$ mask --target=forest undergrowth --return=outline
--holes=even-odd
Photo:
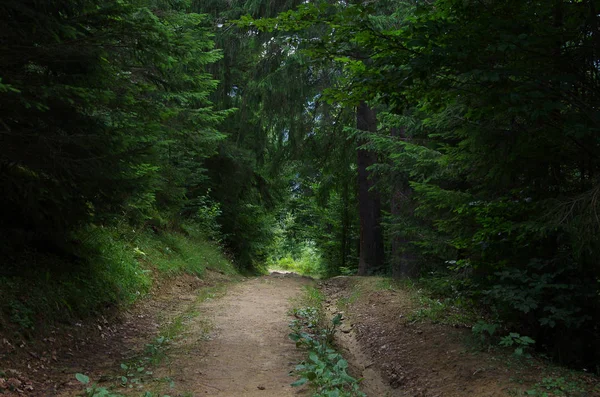
[[[29,252],[15,258],[12,264],[15,269],[26,266],[31,270],[25,274],[7,274],[0,276],[0,332],[9,336],[13,332],[32,338],[38,331],[56,323],[68,324],[91,315],[102,315],[107,309],[127,307],[150,292],[157,284],[184,273],[202,277],[208,268],[231,275],[238,274],[230,259],[225,256],[221,247],[190,227],[169,231],[161,231],[150,228],[136,230],[130,226],[123,225],[115,227],[89,227],[75,234],[73,242],[74,247],[71,256],[66,257],[56,254]]]

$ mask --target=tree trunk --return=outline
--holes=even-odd
[[[358,178],[358,200],[359,206],[360,228],[359,262],[358,275],[366,275],[383,265],[384,257],[383,237],[380,223],[381,213],[381,204],[379,194],[373,188],[375,182],[371,172],[366,169],[376,163],[376,154],[369,150],[358,149],[357,154]],[[361,101],[356,110],[357,122],[357,129],[373,133],[376,132],[377,125],[376,112],[365,103]],[[359,148],[366,140],[358,138]]]
[[[392,234],[390,260],[392,276],[398,278],[409,278],[418,276],[418,261],[411,248],[410,241],[406,236],[396,232]],[[401,219],[402,216],[408,216],[413,217],[412,213],[414,210],[412,200],[412,191],[406,178],[402,177],[402,179],[395,182],[393,187],[391,200],[390,201],[391,205],[390,212],[393,219]],[[406,138],[405,129],[392,128],[391,133],[392,137]]]

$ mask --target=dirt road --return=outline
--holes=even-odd
[[[289,373],[306,356],[288,337],[289,309],[294,304],[291,299],[302,295],[303,286],[314,281],[295,275],[275,275],[239,280],[212,272],[203,280],[188,275],[178,278],[135,307],[109,321],[103,317],[55,331],[37,343],[12,344],[12,350],[3,356],[0,349],[0,375],[6,367],[7,381],[16,385],[14,392],[5,390],[3,396],[50,396],[71,397],[85,395],[83,385],[74,379],[76,373],[88,374],[94,387],[110,390],[111,395],[192,397],[205,396],[234,397],[287,397],[312,395],[308,387],[293,388],[289,385],[295,380]],[[545,370],[542,361],[516,361],[508,353],[473,350],[460,339],[471,332],[468,328],[416,320],[410,316],[419,306],[406,290],[382,283],[385,279],[339,277],[321,283],[330,316],[343,310],[344,317],[337,339],[337,349],[349,361],[352,376],[363,379],[360,389],[371,397],[446,397],[523,395],[524,391],[533,390],[540,377],[564,377],[552,369]],[[597,378],[580,376],[578,385],[594,391],[583,395],[598,396]],[[147,351],[161,338],[168,341],[158,354]]]
[[[291,305],[290,299],[301,294],[303,285],[310,281],[303,278],[284,275],[256,278],[231,286],[224,297],[197,304],[199,313],[186,327],[182,337],[178,338],[169,353],[168,365],[158,370],[155,376],[172,379],[171,386],[160,391],[170,395],[248,397],[280,397],[304,395],[306,391],[289,386],[294,380],[288,373],[302,358],[302,354],[288,338],[289,333],[287,312]]]

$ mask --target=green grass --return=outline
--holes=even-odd
[[[552,363],[539,360],[515,361],[513,357],[512,365],[523,368],[526,380],[521,376],[516,376],[510,380],[521,385],[520,387],[513,387],[507,390],[509,396],[527,396],[550,397],[566,396],[575,397],[584,397],[600,395],[600,384],[597,377],[591,374],[562,367]]]
[[[433,323],[438,323],[452,325],[471,326],[478,318],[475,312],[469,307],[458,304],[452,299],[448,298],[442,299],[432,298],[422,291],[418,291],[413,295],[413,299],[418,303],[418,308],[409,316],[409,320],[414,321],[420,321],[427,320]]]
[[[305,306],[312,306],[321,308],[325,300],[324,294],[317,288],[308,284],[307,286],[304,286],[304,293],[300,299]]]
[[[325,317],[324,308],[325,297],[323,293],[316,287],[311,285],[305,285],[303,293],[296,297],[291,299],[292,308],[289,313],[291,315],[295,315],[295,311],[299,308],[304,308],[309,307],[315,309],[315,315],[319,322],[324,321]]]
[[[358,301],[362,294],[361,290],[355,287],[354,286],[348,296],[339,298],[336,303],[337,308],[342,311],[348,311],[351,305]]]
[[[147,232],[142,234],[134,240],[136,244],[138,258],[152,267],[161,275],[174,275],[184,273],[196,274],[201,277],[207,268],[216,269],[230,275],[237,274],[234,266],[223,254],[220,248],[200,237],[191,237],[175,232],[155,234]]]
[[[270,271],[290,271],[298,274],[317,278],[321,278],[322,269],[320,261],[311,259],[310,257],[303,257],[297,260],[296,260],[291,257],[285,257],[267,266]]]
[[[416,308],[409,316],[409,321],[429,321],[435,323],[454,325],[472,325],[479,319],[478,315],[474,309],[474,305],[469,302],[452,295],[450,288],[437,279],[433,280],[424,279],[420,280],[396,279],[385,277],[379,277],[371,287],[374,290],[385,291],[389,290],[394,291],[398,291],[402,290],[408,292],[410,297]]]
[[[227,275],[235,275],[236,271],[232,263],[225,257],[220,248],[200,235],[194,235],[173,231],[155,232],[151,230],[136,230],[125,226],[108,228],[89,226],[72,235],[73,242],[70,255],[46,254],[30,251],[12,259],[9,265],[12,270],[11,275],[0,276],[0,331],[12,330],[30,337],[37,328],[60,321],[70,321],[88,316],[114,306],[129,305],[147,293],[155,281],[186,273],[202,276],[208,267]]]

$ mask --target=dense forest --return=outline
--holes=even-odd
[[[483,1],[461,0],[302,1],[292,0],[101,0],[6,0],[0,6],[0,299],[5,317],[29,330],[46,316],[83,316],[111,305],[132,301],[151,286],[145,258],[159,239],[184,254],[208,239],[228,252],[242,273],[261,272],[271,266],[322,276],[383,274],[419,280],[440,295],[479,309],[489,322],[534,339],[537,350],[564,364],[598,369],[600,354],[600,215],[600,2],[596,0]]]

